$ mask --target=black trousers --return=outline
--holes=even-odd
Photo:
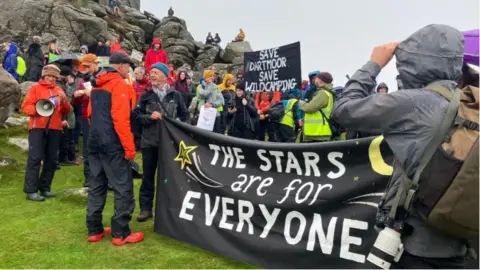
[[[75,161],[76,159],[76,153],[74,137],[74,129],[70,129],[66,127],[64,127],[61,138],[60,146],[59,151],[59,162],[71,161]]]
[[[112,235],[116,238],[124,238],[131,234],[129,225],[130,219],[135,207],[133,188],[133,182],[131,168],[128,161],[124,157],[124,152],[111,152],[107,153],[90,151],[89,154],[90,169],[92,174],[89,185],[87,208],[86,223],[89,235],[97,235],[103,232],[102,215],[107,196],[109,182],[113,188],[114,194],[114,214],[111,219]]]
[[[29,133],[28,141],[29,145],[27,164],[24,182],[24,193],[35,193],[39,191],[44,192],[51,190],[51,185],[56,169],[60,140],[62,133],[60,130],[49,130],[47,134],[45,129],[32,129]],[[41,161],[43,160],[43,168],[41,174],[40,173]]]
[[[214,124],[213,132],[221,134],[222,121],[222,117],[221,116],[217,116]]]
[[[258,123],[258,131],[257,136],[258,140],[263,141],[265,141],[265,133],[267,132],[269,139],[268,137],[268,141],[272,142],[275,141],[274,127],[271,124],[267,119],[263,120],[260,120]]]
[[[82,123],[78,121],[76,124],[74,129],[73,132],[75,147],[79,146],[78,145],[80,135],[81,131],[81,125]],[[73,106],[75,117],[75,119],[79,119],[83,117],[81,115],[82,113],[82,105],[76,105],[74,106]]]
[[[89,182],[91,177],[91,175],[88,157],[89,153],[88,146],[88,141],[90,125],[89,124],[88,119],[81,117],[81,124],[83,136],[83,146],[82,153],[84,160],[84,171],[83,169],[85,181],[84,182],[84,186],[87,187],[89,186]]]
[[[152,211],[153,207],[153,203],[155,192],[155,178],[158,164],[158,160],[159,148],[157,147],[142,148],[143,168],[143,174],[142,183],[140,189],[139,195],[140,211]]]
[[[279,142],[292,142],[294,143],[296,139],[296,134],[294,128],[288,126],[280,123],[269,123],[273,125],[274,129],[274,135],[275,133],[274,141]]]
[[[398,263],[394,263],[391,267],[391,269],[464,269],[465,265],[465,257],[441,258],[428,258],[418,257],[410,254],[406,252],[404,252]]]

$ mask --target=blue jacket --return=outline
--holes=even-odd
[[[17,47],[14,43],[10,43],[10,48],[6,53],[4,67],[5,70],[9,73],[18,81],[19,77],[17,73],[16,74],[17,64]]]

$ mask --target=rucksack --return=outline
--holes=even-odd
[[[327,118],[325,114],[322,109],[320,109],[320,113],[321,113],[324,119],[326,119],[329,125],[332,132],[332,138],[340,137],[345,131],[345,129],[339,124],[334,120],[330,118]],[[337,96],[334,92],[330,91],[328,91],[331,95],[332,93],[333,103],[331,107],[333,110],[333,107],[336,101],[337,97]],[[328,90],[323,90],[326,91]]]
[[[427,225],[447,235],[462,239],[478,239],[479,217],[479,128],[478,120],[479,116],[479,89],[471,86],[458,90],[453,93],[448,89],[438,85],[429,85],[424,89],[436,92],[450,102],[443,121],[425,150],[413,178],[409,177],[403,167],[399,186],[389,214],[389,218],[395,218],[397,210],[401,209],[407,212],[415,211]]]
[[[21,77],[23,77],[25,74],[27,70],[26,64],[24,60],[21,56],[17,56],[17,66],[16,73]]]
[[[269,121],[275,123],[280,123],[282,120],[285,114],[285,108],[283,102],[284,101],[277,101],[273,103],[272,103],[265,114],[269,116],[268,117]]]

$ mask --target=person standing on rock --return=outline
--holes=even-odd
[[[41,38],[38,36],[33,36],[33,42],[29,46],[25,57],[27,68],[26,76],[26,80],[29,81],[37,82],[40,80],[45,59],[44,60],[44,55],[41,48]]]
[[[56,81],[60,76],[60,69],[54,65],[46,65],[42,71],[42,79],[30,88],[22,105],[22,112],[30,117],[28,141],[29,145],[28,157],[24,183],[24,191],[28,200],[37,201],[44,201],[45,197],[50,198],[57,196],[51,192],[51,185],[56,169],[60,140],[62,131],[62,117],[68,115],[71,111],[71,107],[66,96],[61,88],[56,85]],[[49,99],[53,100],[56,106],[53,114],[49,117],[43,117],[38,114],[36,108],[36,103],[41,99]],[[40,175],[40,167],[43,159],[43,168]]]
[[[144,237],[144,233],[131,233],[129,225],[130,219],[135,207],[132,172],[130,162],[135,158],[136,154],[133,135],[131,131],[130,118],[131,111],[130,88],[125,79],[129,73],[130,66],[134,63],[128,56],[121,53],[113,53],[108,61],[112,67],[103,68],[101,72],[91,80],[93,88],[90,94],[89,114],[90,118],[90,139],[88,143],[90,169],[92,176],[89,184],[86,220],[89,242],[97,242],[111,233],[113,237],[112,241],[113,245],[123,245],[129,243],[136,243],[142,241]],[[102,221],[102,215],[105,205],[109,182],[112,186],[114,191],[114,215],[111,220],[111,228],[104,228]]]
[[[160,38],[155,38],[152,43],[150,49],[147,51],[145,59],[145,67],[148,74],[152,65],[158,63],[162,63],[166,65],[168,65],[168,58],[166,53],[162,47],[162,42]]]
[[[13,43],[11,43],[5,46],[5,50],[6,54],[5,55],[5,59],[3,65],[4,69],[10,74],[18,81],[19,80],[19,76],[16,71],[17,69],[18,64],[17,57],[17,46]]]

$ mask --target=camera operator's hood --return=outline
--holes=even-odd
[[[434,81],[441,80],[449,80],[456,81],[461,77],[464,52],[464,39],[462,33],[455,28],[445,25],[432,24],[422,28],[414,33],[404,41],[399,44],[395,53],[397,69],[401,80],[406,89],[413,89],[422,88]]]

